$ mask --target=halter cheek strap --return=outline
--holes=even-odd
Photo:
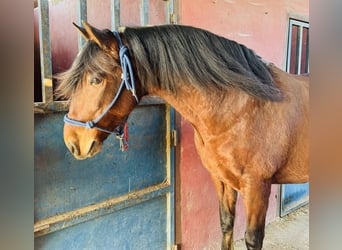
[[[116,134],[116,138],[120,139],[120,149],[123,151],[128,149],[128,129],[126,121],[127,118],[117,127],[112,131],[100,127],[96,125],[113,107],[117,101],[122,91],[124,86],[125,86],[127,90],[131,91],[137,103],[139,103],[139,100],[136,94],[133,71],[128,49],[127,46],[123,45],[122,41],[118,32],[113,31],[113,33],[116,38],[119,48],[119,54],[120,62],[122,70],[122,80],[119,89],[116,94],[112,101],[107,107],[96,119],[89,121],[85,122],[72,119],[67,116],[67,113],[64,117],[64,122],[74,126],[78,126],[83,127],[90,129],[94,128],[107,133],[112,134]]]

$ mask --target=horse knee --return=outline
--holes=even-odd
[[[246,246],[248,250],[260,250],[262,249],[264,234],[264,229],[263,227],[255,230],[246,230],[245,235],[245,240]]]

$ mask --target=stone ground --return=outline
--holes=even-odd
[[[291,213],[282,218],[278,218],[276,219],[266,226],[264,243],[263,244],[263,250],[309,250],[309,205],[305,205]],[[235,241],[235,250],[246,250],[245,244],[243,240]]]

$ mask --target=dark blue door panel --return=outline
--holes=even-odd
[[[38,238],[35,242],[35,249],[66,249],[70,250],[77,249],[116,249],[125,250],[140,249],[157,250],[166,249],[167,236],[166,227],[166,217],[167,203],[165,197],[160,197],[140,204],[136,206],[127,208],[105,216],[52,233]]]
[[[123,244],[121,248],[112,249],[143,249],[134,247],[134,242],[127,237],[137,238],[135,230],[141,230],[140,240],[151,238],[150,244],[164,247],[158,249],[165,249],[166,244],[170,246],[173,232],[173,226],[171,222],[173,201],[173,172],[171,164],[171,153],[169,136],[170,132],[170,110],[168,106],[162,104],[154,105],[140,106],[133,111],[128,120],[129,126],[129,150],[122,153],[119,149],[119,141],[112,135],[104,142],[103,151],[93,158],[81,161],[74,159],[65,146],[63,140],[63,113],[45,114],[35,114],[35,241],[36,249],[62,249],[60,244],[69,241],[77,245],[64,245],[69,249],[110,249],[101,247],[101,243],[113,245],[113,241],[119,246]],[[92,239],[88,246],[75,242]],[[160,232],[152,236],[150,230]],[[152,223],[153,212],[157,221]],[[110,228],[111,223],[115,225],[116,229]],[[133,220],[137,220],[135,229]],[[94,237],[99,231],[98,238]]]

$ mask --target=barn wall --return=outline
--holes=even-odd
[[[304,20],[308,20],[309,12],[309,0],[280,0],[276,1],[254,0],[243,1],[229,0],[178,0],[178,23],[200,27],[237,41],[251,48],[265,59],[274,63],[281,68],[285,68],[288,16]],[[177,242],[181,243],[182,249],[219,249],[221,236],[218,213],[218,201],[209,174],[202,165],[194,147],[193,138],[193,129],[186,121],[180,118],[179,127],[180,137],[178,179],[179,195],[177,199],[179,206],[177,212]],[[69,67],[77,52],[77,35],[71,23],[78,20],[76,12],[66,12],[65,9],[75,9],[76,1],[54,1],[51,6],[51,40],[59,42],[52,43],[53,73],[60,72]],[[109,1],[105,1],[100,4],[93,0],[88,2],[89,8],[88,18],[90,23],[100,28],[110,28],[110,21],[109,12],[103,11],[101,18],[94,13],[95,6],[108,11]],[[121,15],[122,25],[133,25],[139,23],[137,5],[131,0],[122,5],[123,9],[129,9],[130,15]],[[240,198],[237,204],[237,212],[235,238],[242,238],[244,230],[244,208]],[[270,204],[267,221],[271,221],[277,216],[278,202],[277,198],[278,192],[278,187],[274,185],[270,199]],[[160,15],[161,11],[155,10],[150,24],[158,23],[155,19],[163,19]],[[63,13],[63,18],[59,17],[56,13]],[[154,0],[153,2],[159,3],[163,2]]]
[[[178,23],[200,27],[241,43],[254,50],[257,54],[281,68],[285,69],[287,42],[288,18],[292,17],[308,21],[309,13],[309,0],[285,0],[271,1],[259,0],[247,1],[225,0],[199,0],[195,1],[185,0],[178,0]],[[208,172],[202,165],[195,148],[193,140],[193,130],[190,124],[182,118],[180,128],[181,140],[179,166],[179,205],[177,229],[177,242],[181,245],[181,249],[220,249],[221,233],[218,212],[218,203],[216,194]],[[237,216],[235,224],[235,239],[242,238],[245,230],[245,219],[243,201],[239,198],[237,204]],[[273,185],[267,217],[267,223],[271,221],[278,216],[279,197],[278,192],[278,185]]]

